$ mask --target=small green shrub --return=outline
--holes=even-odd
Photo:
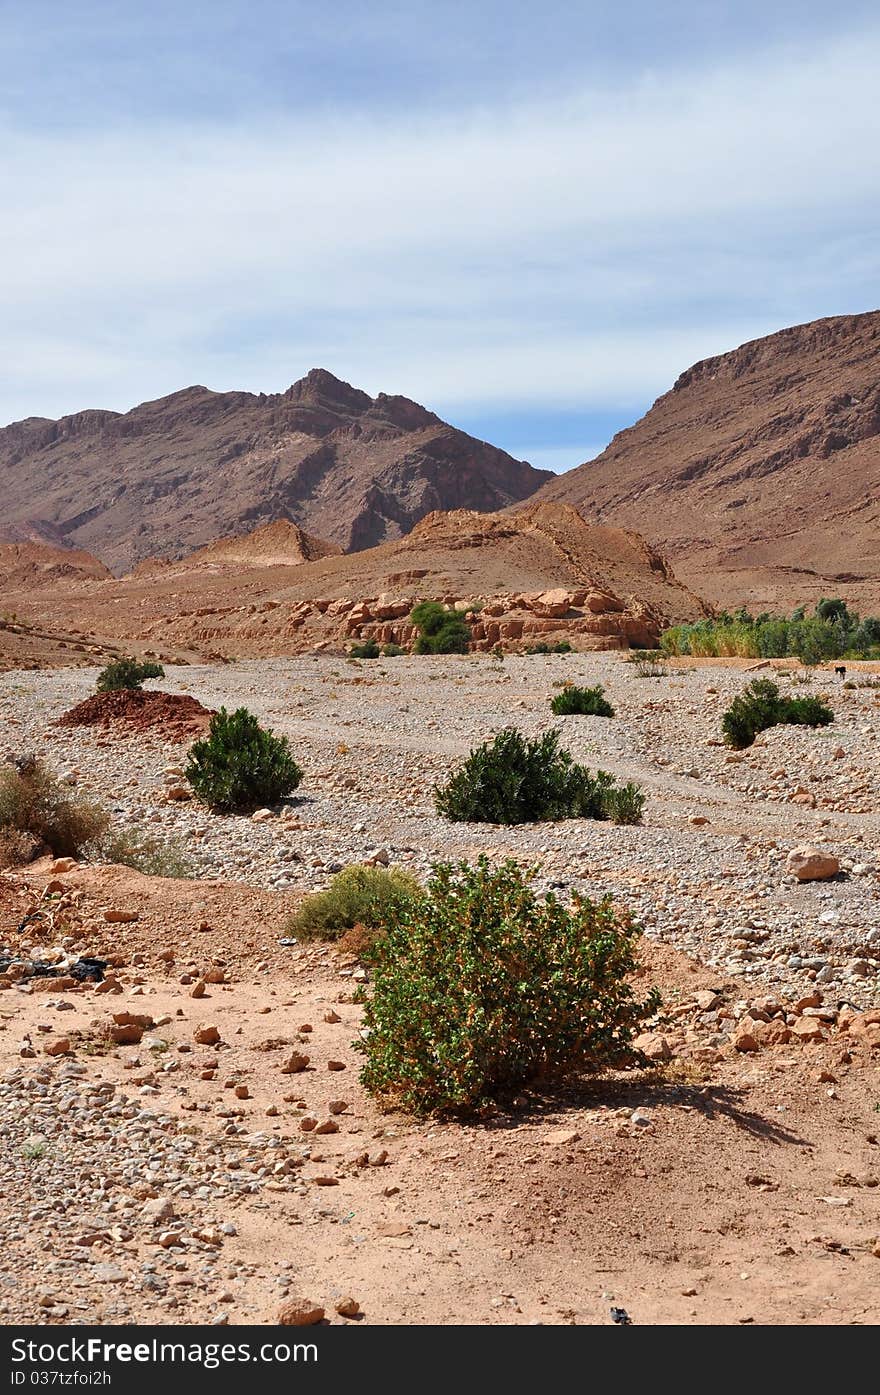
[[[538,897],[529,884],[529,875],[510,860],[496,871],[482,858],[477,866],[437,864],[425,895],[397,902],[375,949],[372,992],[365,1010],[366,1038],[357,1045],[367,1058],[360,1077],[368,1090],[385,1101],[421,1113],[441,1114],[476,1109],[500,1092],[516,1089],[534,1080],[551,1081],[570,1074],[644,1063],[631,1044],[640,1024],[660,1008],[656,990],[639,1002],[627,980],[635,968],[635,946],[640,930],[606,898],[597,903],[575,896],[568,910],[551,895]]]
[[[243,707],[230,714],[222,707],[212,718],[207,736],[192,746],[185,772],[186,778],[199,798],[211,808],[219,812],[242,811],[273,803],[291,793],[300,784],[303,774],[293,757],[286,737],[280,737],[261,727],[256,717]]]
[[[567,685],[551,700],[551,709],[554,715],[589,715],[610,718],[614,716],[614,709],[604,696],[604,688],[600,685],[588,688]]]
[[[369,639],[362,643],[354,644],[349,651],[349,657],[361,660],[370,660],[380,658],[380,647],[374,639]]]
[[[525,651],[526,655],[543,655],[568,653],[572,652],[572,645],[567,641],[561,641],[552,645],[542,642],[527,647]]]
[[[394,643],[386,643],[382,649],[382,656],[388,658],[404,656],[407,652],[405,648]]]
[[[653,650],[632,649],[625,657],[624,662],[633,665],[635,670],[635,676],[641,678],[661,678],[667,676],[669,671],[663,661],[664,653],[663,649]]]
[[[437,654],[468,653],[471,635],[470,629],[460,612],[447,609],[438,602],[424,601],[416,605],[411,613],[410,621],[419,631],[414,647],[415,654]]]
[[[99,802],[62,784],[42,761],[34,757],[22,757],[17,763],[0,769],[0,830],[8,839],[12,832],[32,839],[32,856],[45,846],[56,856],[79,856],[85,846],[104,833],[110,822],[110,814]],[[20,840],[16,846],[25,847]]]
[[[86,847],[85,852],[89,860],[128,866],[146,875],[158,877],[183,879],[196,877],[195,864],[177,840],[164,839],[144,832],[136,827],[128,826],[110,829],[102,836]]]
[[[734,699],[722,718],[722,730],[725,742],[735,749],[744,749],[752,744],[759,732],[780,724],[823,726],[834,721],[833,711],[815,697],[793,698],[781,696],[778,686],[771,680],[759,679],[752,682]]]
[[[504,825],[575,818],[606,819],[615,817],[615,806],[609,795],[617,788],[612,776],[600,770],[594,775],[574,762],[570,754],[559,747],[560,733],[554,730],[530,740],[512,727],[500,731],[492,741],[476,747],[444,786],[435,788],[435,806],[440,814],[455,822],[487,822]]]
[[[645,799],[645,795],[641,788],[632,781],[623,785],[610,788],[604,793],[604,806],[607,818],[618,825],[639,825],[642,821]]]
[[[401,900],[411,902],[423,893],[420,884],[413,875],[401,869],[351,864],[335,875],[327,889],[307,897],[287,922],[287,930],[299,940],[336,940],[347,930],[359,924],[371,929],[380,929]]]
[[[98,692],[116,691],[125,689],[140,690],[145,680],[165,677],[164,669],[161,665],[151,662],[142,662],[130,657],[122,657],[108,664],[98,676],[96,687]]]

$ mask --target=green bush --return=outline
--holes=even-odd
[[[529,877],[511,860],[495,871],[483,857],[476,866],[437,864],[425,895],[397,902],[374,954],[372,993],[365,1009],[366,1038],[357,1047],[367,1056],[361,1078],[368,1091],[388,1102],[424,1114],[476,1109],[500,1092],[518,1089],[534,1080],[546,1082],[575,1073],[644,1064],[631,1043],[642,1022],[657,1013],[660,998],[653,990],[640,1002],[627,981],[636,966],[635,947],[640,930],[606,898],[597,903],[575,896],[568,910],[551,895],[538,897],[529,884]]]
[[[161,678],[165,676],[164,669],[161,665],[151,662],[142,662],[130,657],[122,657],[108,664],[98,676],[96,687],[98,692],[104,692],[122,690],[140,690],[144,682],[149,679]]]
[[[849,610],[844,600],[822,598],[810,617],[801,606],[788,617],[765,614],[753,616],[744,608],[732,615],[728,611],[694,623],[673,626],[661,635],[661,644],[666,653],[701,657],[727,656],[773,658],[797,657],[802,663],[811,665],[840,657],[871,658],[880,646],[880,619],[872,617],[861,618]]]
[[[507,825],[574,818],[615,819],[616,807],[611,793],[617,788],[612,776],[600,770],[594,775],[574,762],[570,754],[559,748],[560,732],[553,730],[530,740],[512,727],[500,731],[493,740],[473,749],[464,763],[444,786],[435,788],[435,806],[440,814],[455,822],[485,822]]]
[[[405,648],[394,643],[386,643],[382,649],[382,656],[388,658],[404,656],[407,652]]]
[[[424,601],[416,605],[410,615],[410,621],[419,631],[414,647],[415,654],[437,654],[468,653],[471,635],[470,628],[459,612],[447,609],[438,602]]]
[[[354,659],[365,660],[370,660],[379,658],[381,652],[379,646],[374,639],[369,639],[362,643],[354,644],[349,651],[349,657]]]
[[[423,894],[420,884],[413,875],[399,868],[390,869],[363,865],[351,865],[336,874],[326,890],[307,897],[287,922],[287,930],[299,940],[336,940],[347,930],[359,924],[371,929],[380,929],[402,900],[412,902]]]
[[[639,786],[633,782],[629,782],[624,785],[611,787],[604,792],[603,799],[605,812],[608,819],[619,825],[639,825],[642,821],[645,799],[645,795]]]
[[[780,724],[823,726],[834,721],[833,711],[815,697],[793,698],[781,696],[778,686],[768,678],[752,681],[732,702],[722,718],[722,730],[726,743],[736,749],[743,749],[751,745],[759,732]]]
[[[560,641],[552,645],[542,642],[527,647],[525,651],[527,655],[541,655],[572,653],[572,645],[567,641]]]
[[[22,757],[17,763],[0,769],[0,830],[4,835],[4,841],[23,850],[26,846],[24,838],[32,839],[32,851],[35,856],[42,847],[48,847],[55,856],[79,856],[87,845],[106,831],[110,821],[110,814],[99,802],[62,784],[42,761],[34,757]],[[12,834],[25,835],[13,840]]]
[[[273,803],[295,790],[301,782],[303,773],[293,758],[287,739],[261,727],[256,717],[243,707],[230,714],[222,707],[212,718],[207,736],[192,746],[185,772],[187,780],[201,800],[217,812],[242,811]]]
[[[85,852],[89,860],[127,866],[149,876],[182,879],[196,877],[196,866],[179,842],[147,834],[134,826],[112,828],[87,846]]]
[[[551,709],[554,715],[590,715],[610,718],[614,716],[614,709],[604,696],[604,688],[600,685],[588,688],[568,684],[551,700]]]

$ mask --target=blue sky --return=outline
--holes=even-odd
[[[693,361],[784,325],[880,304],[880,106],[874,98],[880,62],[880,20],[875,3],[798,0],[619,0],[615,3],[425,0],[308,4],[295,0],[152,0],[0,0],[0,422],[97,406],[122,409],[198,381],[218,389],[279,390],[316,365],[370,390],[407,393],[456,423],[538,464],[564,469],[594,454]]]

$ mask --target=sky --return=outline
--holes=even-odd
[[[880,102],[880,17],[875,0],[547,0],[323,0],[0,0],[0,423],[103,406],[120,410],[198,382],[218,390],[280,391],[318,365],[368,391],[410,395],[448,420],[538,465],[561,471],[593,456],[695,361],[790,324],[880,305]]]

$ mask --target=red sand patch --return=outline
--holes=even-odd
[[[120,690],[95,695],[78,704],[60,717],[57,724],[61,726],[97,726],[107,729],[122,725],[128,730],[147,732],[160,727],[166,739],[182,741],[201,735],[207,728],[213,713],[191,696],[151,690]]]

